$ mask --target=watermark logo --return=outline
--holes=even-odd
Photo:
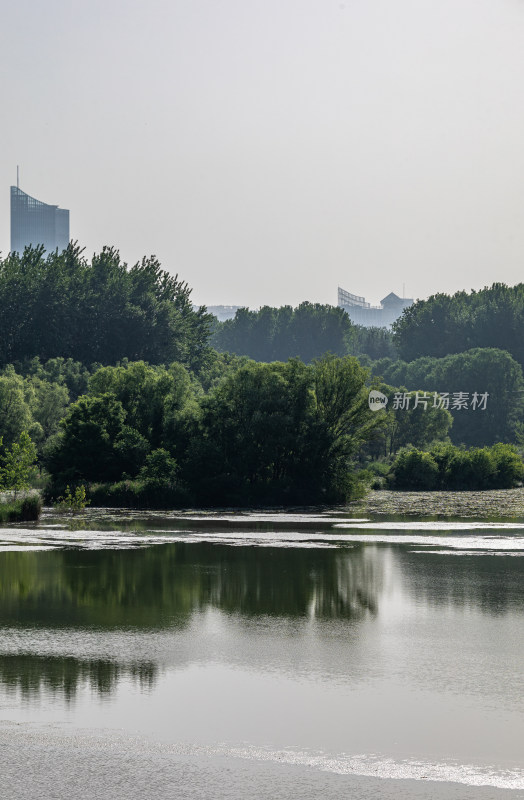
[[[428,408],[445,409],[450,411],[473,410],[486,411],[489,396],[489,392],[436,392],[430,393],[418,392],[395,392],[392,399],[391,408],[395,410],[414,410],[421,407],[425,412]],[[370,390],[368,398],[369,410],[376,411],[387,408],[388,396],[376,390]]]
[[[376,390],[370,390],[368,398],[368,402],[370,410],[375,411],[386,408],[388,401],[388,397],[384,394]]]
[[[392,408],[395,410],[405,410],[421,408],[425,411],[428,407],[453,411],[469,410],[474,411],[478,410],[482,411],[486,411],[489,394],[487,391],[482,393],[476,391],[472,393],[460,391],[461,392],[434,392],[431,394],[423,392],[406,393],[396,392],[393,397]]]

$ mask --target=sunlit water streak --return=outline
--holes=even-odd
[[[66,735],[55,728],[47,726],[28,727],[24,729],[0,718],[0,741],[6,733],[12,741],[19,741],[22,746],[50,744],[64,748],[65,754],[70,747],[108,752],[123,749],[131,756],[152,758],[175,756],[187,756],[200,759],[216,757],[303,767],[316,771],[341,775],[379,778],[383,780],[407,780],[453,783],[473,787],[490,787],[497,789],[524,790],[524,771],[517,769],[502,770],[491,767],[481,768],[477,765],[451,762],[382,758],[372,753],[350,755],[343,753],[328,755],[320,751],[308,751],[290,748],[280,750],[244,745],[233,746],[224,744],[205,746],[194,743],[173,744],[125,733],[121,731],[102,731],[86,729]]]
[[[25,529],[0,529],[0,551],[42,550],[75,546],[84,549],[113,549],[136,548],[173,543],[209,543],[244,546],[318,548],[349,546],[356,543],[402,544],[455,549],[466,551],[482,550],[489,551],[524,551],[524,529],[523,525],[475,523],[447,525],[441,523],[413,524],[391,522],[356,525],[336,525],[334,529],[323,531],[305,530],[301,531],[283,530],[260,531],[236,529],[226,533],[221,530],[172,530],[166,529],[142,531],[68,530],[63,528]],[[367,532],[361,534],[356,531],[363,529]],[[503,532],[512,530],[510,536]],[[501,531],[500,535],[494,535],[495,531]]]

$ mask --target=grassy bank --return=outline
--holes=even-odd
[[[0,500],[0,523],[5,523],[31,521],[35,521],[39,519],[42,507],[42,501],[39,494],[33,493],[28,495],[17,497],[5,497]]]

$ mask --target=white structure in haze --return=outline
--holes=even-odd
[[[352,294],[338,286],[338,306],[344,308],[353,323],[368,327],[390,327],[401,314],[403,310],[413,304],[413,298],[401,298],[392,292],[382,299],[379,306],[372,306],[363,297]]]

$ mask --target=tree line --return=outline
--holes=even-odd
[[[490,445],[498,441],[519,442],[522,435],[522,420],[524,416],[524,381],[521,365],[506,351],[495,348],[476,348],[440,358],[425,356],[410,362],[401,360],[381,359],[370,363],[371,373],[389,386],[390,408],[394,397],[393,386],[439,394],[447,393],[452,422],[449,433],[453,443],[471,446]],[[474,392],[488,395],[484,409],[475,409],[471,406]],[[467,396],[464,403],[453,407],[453,396],[460,392]]]
[[[163,270],[153,256],[128,268],[114,248],[105,248],[88,261],[75,243],[62,252],[47,255],[39,247],[0,259],[0,293],[5,311],[0,321],[0,459],[26,434],[34,444],[39,466],[51,475],[50,497],[89,483],[92,500],[113,504],[157,504],[169,496],[176,503],[218,504],[332,502],[346,499],[356,491],[355,469],[371,460],[390,459],[403,447],[430,448],[436,441],[480,448],[502,442],[524,443],[524,381],[517,343],[510,350],[510,331],[520,340],[522,285],[511,289],[500,284],[477,293],[437,296],[406,310],[391,332],[354,326],[342,309],[316,303],[238,311],[234,319],[219,324],[202,308],[193,308],[187,284]],[[469,318],[469,337],[456,341],[477,344],[475,330],[490,345],[452,353],[451,336],[461,331]],[[379,388],[389,399],[386,409],[376,414],[367,407],[369,388]],[[436,346],[442,320],[450,342]],[[478,409],[471,398],[484,394],[487,402]],[[456,394],[469,398],[462,405],[449,402]],[[411,355],[432,347],[437,354]],[[418,344],[407,346],[412,335]]]
[[[170,363],[175,360],[197,369],[204,362],[209,351],[209,328],[211,317],[204,308],[194,309],[190,300],[191,291],[185,282],[163,270],[155,257],[144,258],[129,269],[115,248],[106,247],[88,261],[79,245],[72,243],[62,252],[45,253],[43,246],[27,247],[23,254],[11,253],[0,261],[0,365],[12,364],[36,357],[44,361],[58,357],[69,358],[87,365],[94,363],[113,364],[124,358],[135,360],[144,359],[152,363]]]
[[[206,392],[183,365],[176,362],[165,368],[134,361],[117,367],[101,367],[89,378],[87,393],[69,406],[56,434],[47,441],[42,460],[52,477],[51,495],[61,494],[65,485],[90,484],[93,501],[114,505],[155,505],[169,498],[173,504],[247,505],[252,504],[331,502],[347,500],[355,490],[354,467],[360,447],[383,422],[368,407],[367,373],[352,356],[339,359],[331,355],[308,366],[297,359],[286,362],[240,364]]]
[[[393,326],[395,344],[403,361],[411,361],[426,356],[439,358],[476,348],[496,348],[507,351],[520,365],[524,366],[524,284],[520,283],[512,287],[495,282],[491,287],[469,292],[461,291],[452,295],[440,293],[415,303],[405,310]]]
[[[49,499],[73,496],[75,487],[88,486],[92,503],[113,505],[204,504],[227,504],[305,502],[330,502],[354,496],[359,487],[355,472],[367,460],[392,456],[405,446],[425,447],[448,438],[454,419],[445,408],[416,406],[414,391],[407,408],[395,409],[394,397],[400,389],[374,380],[355,358],[328,356],[308,366],[296,358],[287,362],[259,363],[244,358],[218,354],[197,374],[178,362],[165,366],[125,360],[117,366],[84,366],[69,359],[53,359],[43,364],[37,357],[25,363],[22,375],[9,365],[0,374],[0,423],[6,449],[28,431],[37,448],[38,465],[50,474]],[[389,396],[388,409],[377,414],[369,410],[368,395],[371,385]]]
[[[395,356],[396,352],[391,332],[384,328],[367,328],[353,324],[344,309],[326,304],[303,302],[295,308],[290,306],[274,307],[265,306],[256,311],[243,308],[236,311],[235,318],[221,322],[215,319],[211,343],[217,350],[246,356],[254,360],[263,362],[282,361],[296,357],[307,363],[328,353],[339,356],[350,355],[365,355],[372,359]]]
[[[524,479],[524,464],[516,451],[511,445],[499,443],[491,447],[475,448],[465,451],[450,444],[436,443],[427,451],[422,451],[416,448],[408,448],[400,452],[392,467],[387,479],[392,487],[401,489],[442,490],[472,490],[512,488]]]

